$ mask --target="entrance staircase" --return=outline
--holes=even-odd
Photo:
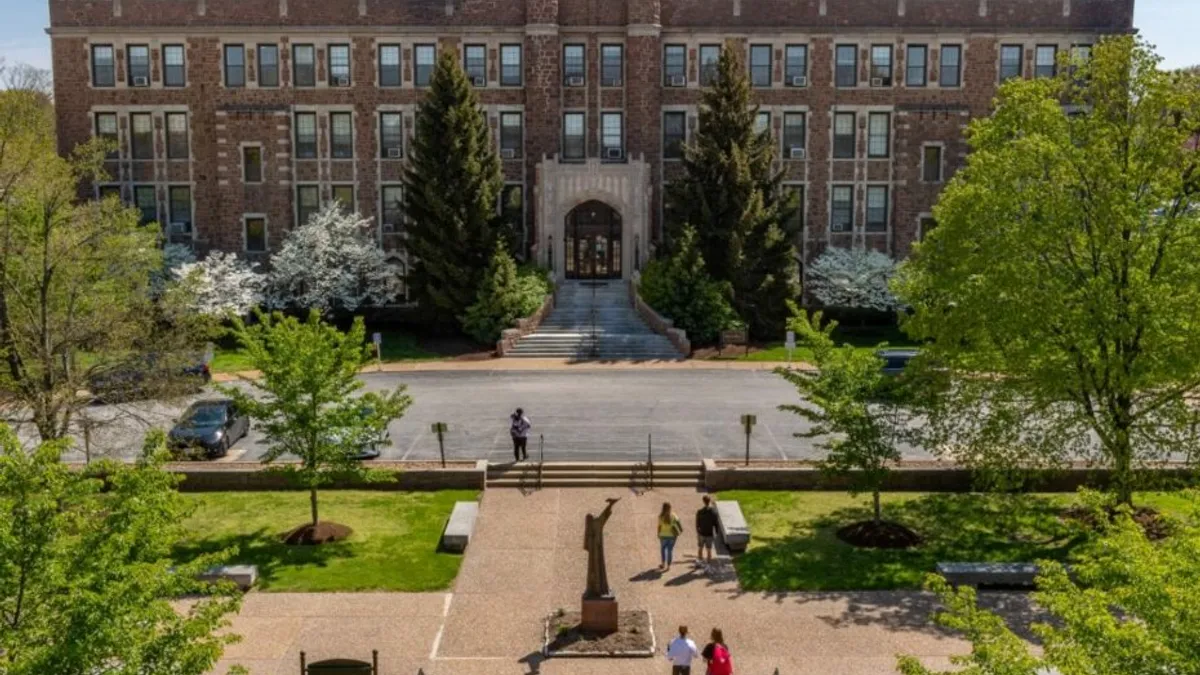
[[[701,461],[691,462],[654,462],[652,475],[647,463],[627,462],[547,462],[541,465],[541,488],[592,487],[628,488],[638,491],[654,488],[673,487],[697,488],[703,485],[703,467]],[[538,489],[539,463],[526,461],[519,463],[490,464],[487,473],[487,487],[492,488],[519,488],[527,490]]]
[[[514,357],[561,358],[580,360],[679,360],[683,357],[667,338],[650,330],[636,313],[629,300],[626,282],[619,280],[590,282],[566,281],[557,288],[555,307],[535,332],[522,338],[506,355]]]

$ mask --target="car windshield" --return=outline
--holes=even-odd
[[[183,421],[184,426],[197,427],[216,426],[224,423],[226,416],[226,410],[225,406],[219,405],[205,405],[192,408]]]

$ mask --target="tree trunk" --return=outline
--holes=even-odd
[[[310,488],[310,495],[311,517],[312,525],[315,527],[318,523],[318,503],[317,490],[314,488]]]
[[[1113,482],[1112,489],[1118,505],[1133,506],[1133,496],[1134,484],[1132,450],[1128,429],[1119,424],[1112,448],[1112,478]]]
[[[879,491],[874,491],[873,494],[874,519],[877,524],[882,522],[881,507],[881,496]]]

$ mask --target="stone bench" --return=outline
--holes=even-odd
[[[444,550],[456,552],[463,552],[469,543],[479,512],[479,502],[456,502],[443,533],[441,543]]]
[[[718,518],[718,525],[721,536],[727,548],[732,552],[744,552],[749,544],[751,533],[743,514],[737,501],[716,501],[716,507]]]
[[[936,564],[936,572],[953,585],[966,585],[980,587],[1034,588],[1039,570],[1038,565],[1033,563],[965,563],[959,562],[949,563],[944,562]]]
[[[258,570],[256,565],[227,565],[210,568],[198,576],[198,580],[210,583],[221,581],[231,581],[243,591],[247,590],[255,584],[258,578]]]

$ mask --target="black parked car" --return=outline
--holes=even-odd
[[[352,450],[347,450],[350,457],[357,460],[377,459],[381,454],[381,447],[391,444],[390,432],[386,427],[379,433],[357,440]],[[329,439],[331,443],[343,444],[347,441],[348,430],[342,429],[334,429],[330,434]],[[361,413],[365,417],[371,415],[373,410],[369,408],[364,408]]]
[[[883,371],[885,375],[896,376],[902,374],[910,361],[919,355],[920,351],[916,349],[881,349],[876,352],[876,356],[884,360]]]
[[[103,403],[114,403],[146,399],[164,395],[174,395],[200,392],[212,379],[208,362],[202,357],[180,357],[152,353],[96,372],[89,379],[89,389],[97,401]]]
[[[214,457],[225,456],[230,446],[247,435],[250,426],[249,418],[239,412],[232,401],[228,399],[215,399],[195,402],[184,412],[179,421],[169,432],[169,439],[172,446],[177,449],[188,450],[201,450],[205,456]]]

